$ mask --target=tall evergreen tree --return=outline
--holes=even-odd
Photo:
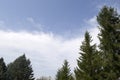
[[[6,74],[7,68],[3,58],[0,58],[0,80],[6,80]]]
[[[75,72],[76,80],[99,80],[98,76],[100,72],[101,68],[101,59],[99,53],[96,49],[96,45],[94,44],[95,45],[91,45],[92,40],[91,39],[91,35],[90,37],[89,32],[87,32],[85,33],[85,37],[84,41],[83,41],[81,46],[80,49],[81,50],[79,59],[77,60],[78,66],[75,70]]]
[[[120,38],[120,32],[119,34],[120,27],[120,17],[115,9],[110,7],[104,6],[99,13],[97,17],[97,20],[100,26],[99,25],[100,32],[99,36],[100,44],[100,49],[102,53],[103,63],[102,65],[103,69],[103,73],[102,71],[101,75],[103,78],[103,80],[117,80],[120,76],[120,40],[119,42]]]
[[[61,69],[59,69],[56,76],[56,80],[74,80],[74,79],[70,71],[70,68],[67,60],[65,60],[63,65]]]
[[[33,71],[30,63],[31,63],[29,59],[26,59],[25,55],[21,55],[23,56],[18,57],[13,63],[9,64],[7,72],[7,78],[10,78],[7,80],[34,80],[33,75]]]

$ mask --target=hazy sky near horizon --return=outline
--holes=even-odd
[[[16,58],[24,53],[25,53],[27,57],[31,60],[33,66],[34,74],[35,72],[35,77],[44,76],[50,76],[54,77],[56,73],[56,71],[62,64],[64,59],[67,59],[70,63],[72,70],[73,70],[76,65],[76,60],[79,56],[78,51],[79,53],[79,47],[84,37],[83,37],[86,30],[90,31],[90,32],[93,37],[95,43],[99,42],[96,37],[98,32],[99,32],[97,28],[98,25],[96,21],[96,16],[100,10],[103,5],[106,5],[114,7],[118,10],[119,14],[120,12],[120,0],[0,0],[0,52],[0,57],[4,57],[6,62],[7,63],[11,62]]]

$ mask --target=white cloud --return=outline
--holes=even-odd
[[[98,24],[96,19],[98,18],[95,16],[87,20],[85,20],[85,21],[88,33],[89,31],[91,36],[92,36],[93,42],[94,43],[96,43],[98,45],[99,44],[98,33],[100,33],[98,28]]]
[[[78,38],[69,40],[65,40],[62,38],[55,37],[54,35],[43,33],[36,34],[32,34],[27,32],[14,32],[10,31],[10,32],[0,30],[0,56],[4,57],[6,62],[8,63],[12,61],[17,57],[23,54],[24,52],[27,56],[27,57],[31,59],[33,65],[34,73],[35,71],[35,76],[47,75],[51,75],[53,76],[56,72],[56,71],[61,65],[64,59],[68,59],[70,63],[72,68],[75,67],[76,63],[76,58],[77,60],[79,47],[81,40],[81,38]]]
[[[45,32],[35,33],[35,34],[24,31],[19,32],[9,31],[0,30],[0,56],[4,57],[4,58],[7,63],[11,62],[16,58],[25,53],[27,57],[31,60],[33,68],[35,75],[35,77],[44,76],[55,76],[56,72],[56,71],[62,64],[64,59],[67,59],[70,63],[72,70],[76,67],[76,60],[79,56],[79,53],[78,55],[80,45],[83,39],[83,37],[79,37],[79,36],[75,38],[70,39],[66,39],[63,37],[58,36],[54,36],[54,34],[50,33],[43,33]],[[91,25],[89,29],[88,30],[91,34],[94,40],[94,42],[97,42],[98,44],[98,40],[97,37],[96,37],[98,33],[98,29],[96,27],[97,24],[96,23],[95,17],[91,18],[92,19],[87,20],[87,24],[90,25]],[[34,22],[34,19],[30,18],[32,19],[28,19],[32,22]]]
[[[91,27],[97,27],[98,24],[96,20],[96,18],[98,17],[94,16],[93,17],[87,20],[85,20],[86,24]]]
[[[91,19],[89,19],[87,23],[89,24],[87,25],[91,25],[89,26],[93,28],[89,29],[89,31],[93,39],[93,43],[95,43],[99,44],[98,35],[98,33],[100,33],[98,28],[97,17],[96,16],[92,17]]]
[[[93,41],[94,44],[95,42],[98,46],[100,42],[99,41],[98,37],[99,29],[97,28],[93,28],[89,30],[90,33],[92,37]]]

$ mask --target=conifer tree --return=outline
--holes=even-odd
[[[74,80],[70,71],[70,68],[67,60],[65,60],[63,65],[61,69],[59,69],[56,76],[56,80]]]
[[[96,45],[95,44],[91,45],[92,40],[91,39],[91,35],[90,37],[89,32],[87,32],[85,33],[85,37],[84,41],[83,41],[81,46],[80,49],[81,50],[79,59],[77,61],[78,66],[77,67],[75,70],[75,72],[76,80],[99,80],[99,75],[101,68],[101,59],[99,53],[96,49]]]
[[[33,71],[30,63],[31,63],[29,59],[26,59],[25,55],[21,55],[23,56],[18,57],[14,62],[9,64],[7,72],[7,76],[8,80],[34,80],[33,75]]]
[[[101,77],[103,77],[103,80],[117,80],[120,76],[120,40],[119,42],[120,38],[120,33],[117,31],[120,30],[120,17],[115,9],[110,7],[104,6],[99,13],[97,17],[97,20],[100,26],[99,25],[100,32],[99,36],[100,44],[100,49],[102,53],[103,63],[101,66],[103,67],[103,70],[101,74]]]
[[[57,72],[56,76],[56,80],[62,80],[62,73],[61,75],[62,72],[60,68]]]
[[[7,68],[3,58],[0,58],[0,80],[6,80],[6,74]]]

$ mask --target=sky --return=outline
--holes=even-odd
[[[117,9],[120,14],[120,0],[0,0],[0,57],[4,58],[6,63],[8,64],[16,59],[16,58],[25,53],[27,58],[29,58],[31,61],[32,66],[34,71],[35,77],[46,76],[50,76],[55,77],[56,71],[61,67],[64,60],[67,59],[69,62],[70,66],[72,70],[76,67],[76,60],[79,56],[79,48],[84,38],[84,34],[87,29],[93,37],[93,43],[99,43],[98,38],[97,40],[97,35],[99,32],[98,27],[97,29],[98,23],[97,25],[96,17],[102,7],[102,6],[106,5],[111,6]]]

